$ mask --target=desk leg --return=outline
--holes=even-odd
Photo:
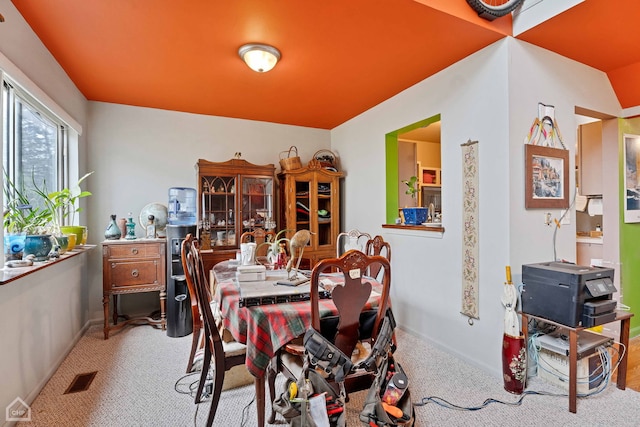
[[[258,423],[258,427],[264,427],[265,423],[265,379],[263,375],[262,377],[258,378],[256,377],[254,381],[255,385],[256,400],[256,404]]]
[[[109,308],[110,298],[109,294],[104,294],[103,297],[104,322],[104,326],[103,331],[105,340],[109,338]]]
[[[572,414],[577,412],[577,332],[575,328],[571,328],[569,331],[569,339],[570,343],[569,354],[569,410]]]
[[[162,330],[166,330],[166,292],[164,289],[159,292],[160,305],[161,313],[161,326]]]
[[[624,357],[620,361],[618,368],[617,381],[617,387],[622,390],[625,390],[626,386],[627,366],[629,347],[629,340],[630,318],[625,319],[621,320],[620,343],[624,346],[625,350]]]
[[[119,295],[115,294],[113,296],[113,322],[114,326],[118,324],[118,296]]]

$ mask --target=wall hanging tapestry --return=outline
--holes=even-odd
[[[479,232],[478,228],[479,222],[479,200],[478,141],[469,141],[461,145],[462,149],[463,179],[463,219],[462,272],[462,308],[461,313],[469,317],[469,323],[473,324],[472,319],[479,319],[479,309],[478,305],[479,295]]]

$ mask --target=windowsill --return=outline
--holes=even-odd
[[[61,255],[58,259],[40,262],[34,262],[33,266],[23,267],[3,267],[0,271],[0,286],[21,278],[35,272],[64,261],[86,252],[96,247],[96,245],[84,245],[81,247],[75,247],[73,250]]]
[[[437,227],[433,226],[413,225],[393,224],[382,224],[382,228],[398,229],[405,230],[410,230],[431,232],[435,232],[444,233],[444,227],[440,226]]]

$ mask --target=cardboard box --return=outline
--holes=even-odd
[[[569,357],[544,349],[539,350],[537,374],[540,378],[567,391],[569,390]],[[600,357],[598,351],[590,356],[577,360],[577,394],[586,394],[597,388],[604,381]]]

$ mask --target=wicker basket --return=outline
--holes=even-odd
[[[338,159],[335,153],[327,149],[322,149],[313,154],[313,159],[319,161],[322,168],[327,169],[331,169],[337,171],[339,170]]]
[[[280,153],[280,158],[279,162],[281,167],[283,171],[285,171],[302,168],[302,164],[299,156],[298,155],[297,147],[291,146],[289,149]]]

